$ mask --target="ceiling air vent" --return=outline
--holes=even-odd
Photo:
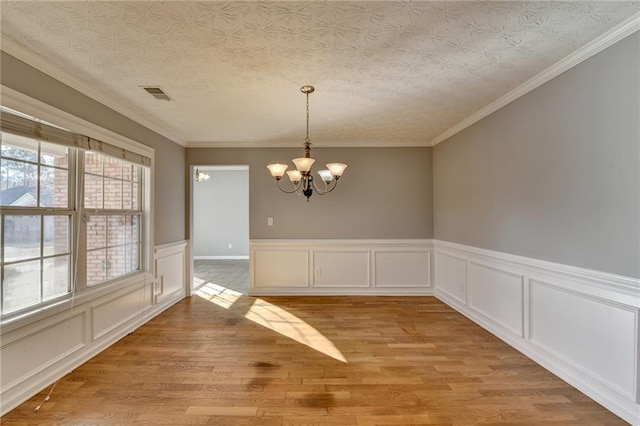
[[[160,87],[156,86],[141,86],[146,92],[150,94],[155,98],[159,100],[171,101],[173,99],[165,93]]]

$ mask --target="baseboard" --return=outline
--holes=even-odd
[[[633,278],[595,271],[436,240],[434,242],[435,296],[439,299],[627,421],[633,424],[640,424],[638,361],[639,345],[638,339],[640,296],[640,280]]]
[[[280,289],[271,288],[266,291],[252,289],[249,293],[250,296],[391,296],[435,296],[433,289],[415,290],[410,291],[404,290],[359,289],[315,289],[311,292],[306,289],[299,290],[286,288]]]

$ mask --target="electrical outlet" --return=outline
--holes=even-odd
[[[163,288],[164,275],[160,275],[160,277],[159,278],[155,280],[154,289],[154,293],[155,295],[159,295],[162,294]]]
[[[229,249],[232,249],[232,245],[233,247],[232,243],[229,243],[228,246]]]
[[[267,221],[267,225],[269,226],[273,226],[273,217],[268,217]]]
[[[316,277],[321,277],[321,268],[316,268],[315,273]]]

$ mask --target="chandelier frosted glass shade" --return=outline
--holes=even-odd
[[[311,168],[315,161],[315,159],[311,158],[296,158],[291,161],[295,164],[297,170],[301,172],[308,172],[312,169]]]
[[[291,170],[293,171],[288,171],[287,174],[291,182],[292,182],[295,184],[301,181],[302,177],[302,173],[300,171],[296,170]]]
[[[341,163],[330,163],[326,164],[327,170],[321,170],[317,172],[323,184],[320,188],[315,183],[311,169],[316,160],[310,156],[311,144],[309,137],[309,94],[315,90],[313,86],[305,85],[300,89],[306,96],[306,136],[304,144],[304,156],[292,160],[297,170],[286,171],[288,165],[279,163],[269,164],[267,167],[272,175],[276,180],[276,184],[281,191],[287,193],[298,193],[304,195],[308,200],[314,192],[320,195],[323,195],[333,191],[337,185],[337,182],[347,168],[347,164]],[[283,176],[286,172],[292,184],[291,189],[286,189],[280,186],[280,181]]]
[[[275,164],[271,164],[267,166],[272,176],[276,178],[277,179],[281,179],[285,172],[289,165],[277,163]]]
[[[317,172],[321,179],[326,183],[330,183],[333,179],[334,178],[330,171],[331,170],[321,170]]]
[[[344,172],[344,170],[348,167],[347,164],[341,163],[330,163],[326,164],[327,168],[331,174],[333,176],[337,178],[341,177]]]

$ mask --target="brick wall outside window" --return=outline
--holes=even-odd
[[[91,214],[87,224],[87,285],[93,285],[139,270],[139,256],[140,250],[139,225],[140,219],[138,198],[139,180],[139,168],[132,164],[95,153],[91,153],[85,156],[84,200],[86,209],[95,209],[108,214]]]

